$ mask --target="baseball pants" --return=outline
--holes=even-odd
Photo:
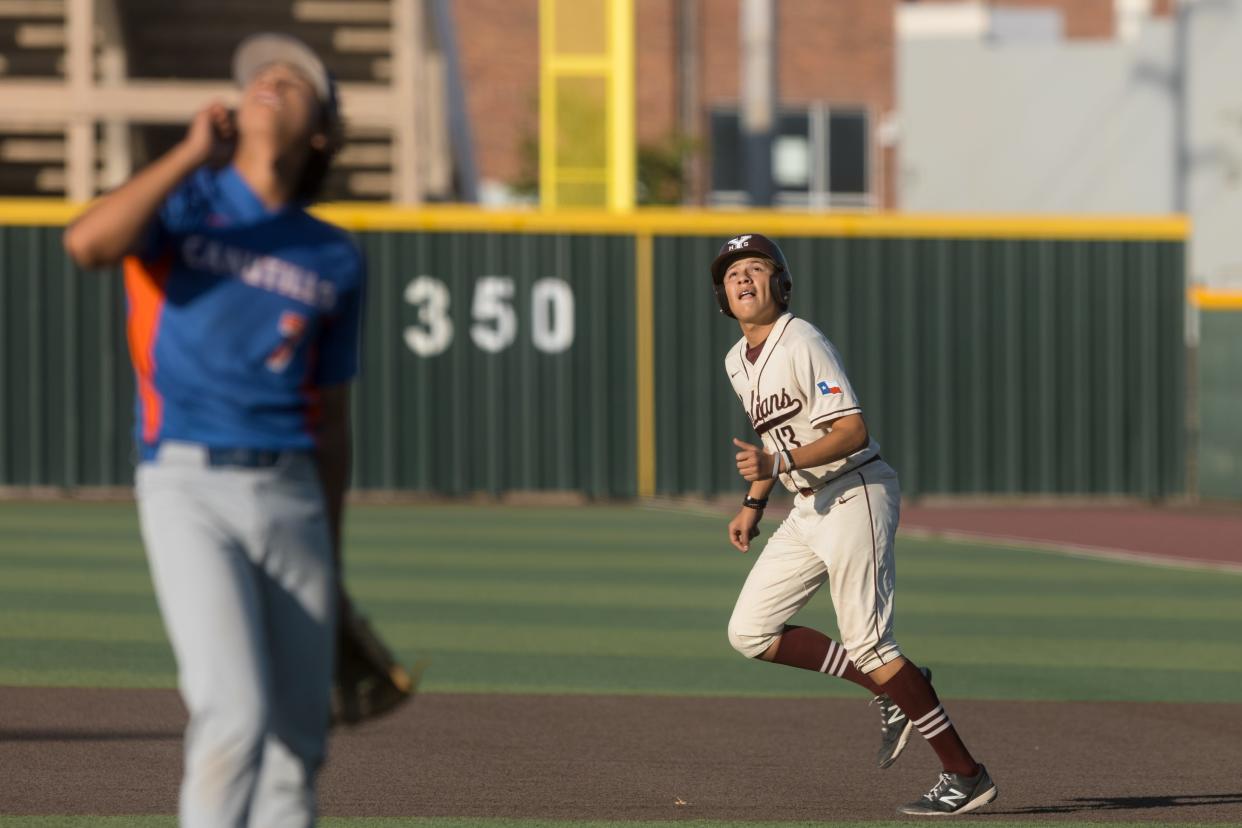
[[[288,452],[266,469],[211,465],[205,447],[165,441],[154,460],[139,465],[136,484],[142,533],[161,614],[177,660],[180,690],[190,716],[185,738],[185,769],[180,798],[180,824],[189,828],[303,828],[315,822],[314,777],[323,759],[330,714],[330,686],[334,661],[335,585],[333,557],[320,485],[311,456]]]
[[[790,514],[775,531],[754,564],[741,591],[729,624],[729,638],[736,650],[751,658],[761,655],[824,583],[828,582],[843,647],[857,668],[865,674],[901,656],[892,631],[895,572],[893,547],[900,509],[900,488],[896,472],[881,459],[846,474],[810,495],[797,494]]]

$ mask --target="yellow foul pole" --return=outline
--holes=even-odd
[[[556,209],[556,142],[555,138],[556,122],[556,81],[554,56],[556,47],[555,40],[555,17],[557,0],[540,0],[539,9],[540,90],[539,121],[539,184],[540,204],[546,209]]]
[[[615,211],[628,211],[634,207],[636,175],[634,28],[634,0],[609,0],[610,8],[609,45],[611,72],[608,107],[609,117],[609,156],[608,207]]]
[[[635,148],[634,0],[540,0],[540,205],[545,211],[566,208],[602,208],[625,213],[634,208],[636,167]]]

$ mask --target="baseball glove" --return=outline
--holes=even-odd
[[[421,661],[410,672],[396,661],[389,649],[371,627],[366,618],[355,611],[352,602],[342,589],[340,593],[337,644],[337,658],[332,697],[332,717],[334,723],[355,724],[386,714],[413,696],[423,669]]]

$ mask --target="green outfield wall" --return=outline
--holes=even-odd
[[[1113,493],[1164,497],[1184,487],[1184,379],[1182,249],[1179,243],[1063,240],[792,238],[782,244],[794,274],[793,311],[817,323],[839,349],[882,453],[899,471],[905,491],[924,493]],[[724,351],[739,338],[737,324],[715,313],[700,280],[683,279],[669,286],[676,299],[657,307],[657,351],[690,356],[658,363],[657,400],[677,399],[692,407],[692,417],[672,405],[656,409],[661,492],[723,489],[735,483],[729,436],[752,436],[721,370]],[[711,259],[713,239],[657,239],[657,273],[692,272],[693,263]]]
[[[321,213],[357,234],[370,264],[363,374],[355,396],[356,486],[453,494],[518,490],[573,490],[600,497],[737,491],[730,438],[753,436],[721,368],[724,351],[740,336],[735,322],[718,314],[705,267],[723,239],[743,231],[766,232],[782,241],[795,275],[793,310],[818,324],[840,348],[873,430],[910,493],[1093,493],[1160,497],[1185,491],[1184,222],[1179,219],[976,218],[643,211],[623,216],[328,206]],[[61,253],[59,237],[74,208],[48,202],[0,202],[0,485],[65,487],[127,484],[131,478],[132,377],[124,347],[123,296],[116,274],[78,272]]]
[[[1198,353],[1199,438],[1198,443],[1198,493],[1205,498],[1242,500],[1242,293],[1201,302],[1200,339]]]
[[[125,342],[125,299],[119,275],[82,273],[72,266],[60,247],[61,227],[0,227],[0,486],[91,486],[125,484],[132,478],[133,375]]]
[[[356,481],[369,488],[426,490],[454,494],[516,490],[576,490],[599,497],[636,495],[633,240],[620,236],[489,233],[362,233],[361,240],[371,269],[363,348],[365,363],[354,406],[357,440]]]

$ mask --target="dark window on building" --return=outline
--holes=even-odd
[[[788,206],[866,206],[871,203],[868,120],[867,111],[856,109],[830,109],[820,103],[806,108],[786,108],[779,112],[772,147],[772,175],[778,204]],[[711,202],[719,204],[746,204],[744,163],[740,119],[737,108],[719,108],[710,112],[711,168]]]
[[[867,192],[867,150],[868,142],[866,116],[864,112],[829,112],[828,123],[828,188],[831,193],[863,194]]]
[[[737,110],[718,110],[711,113],[711,178],[713,190],[730,191],[740,191],[744,189],[742,165],[740,120]]]

